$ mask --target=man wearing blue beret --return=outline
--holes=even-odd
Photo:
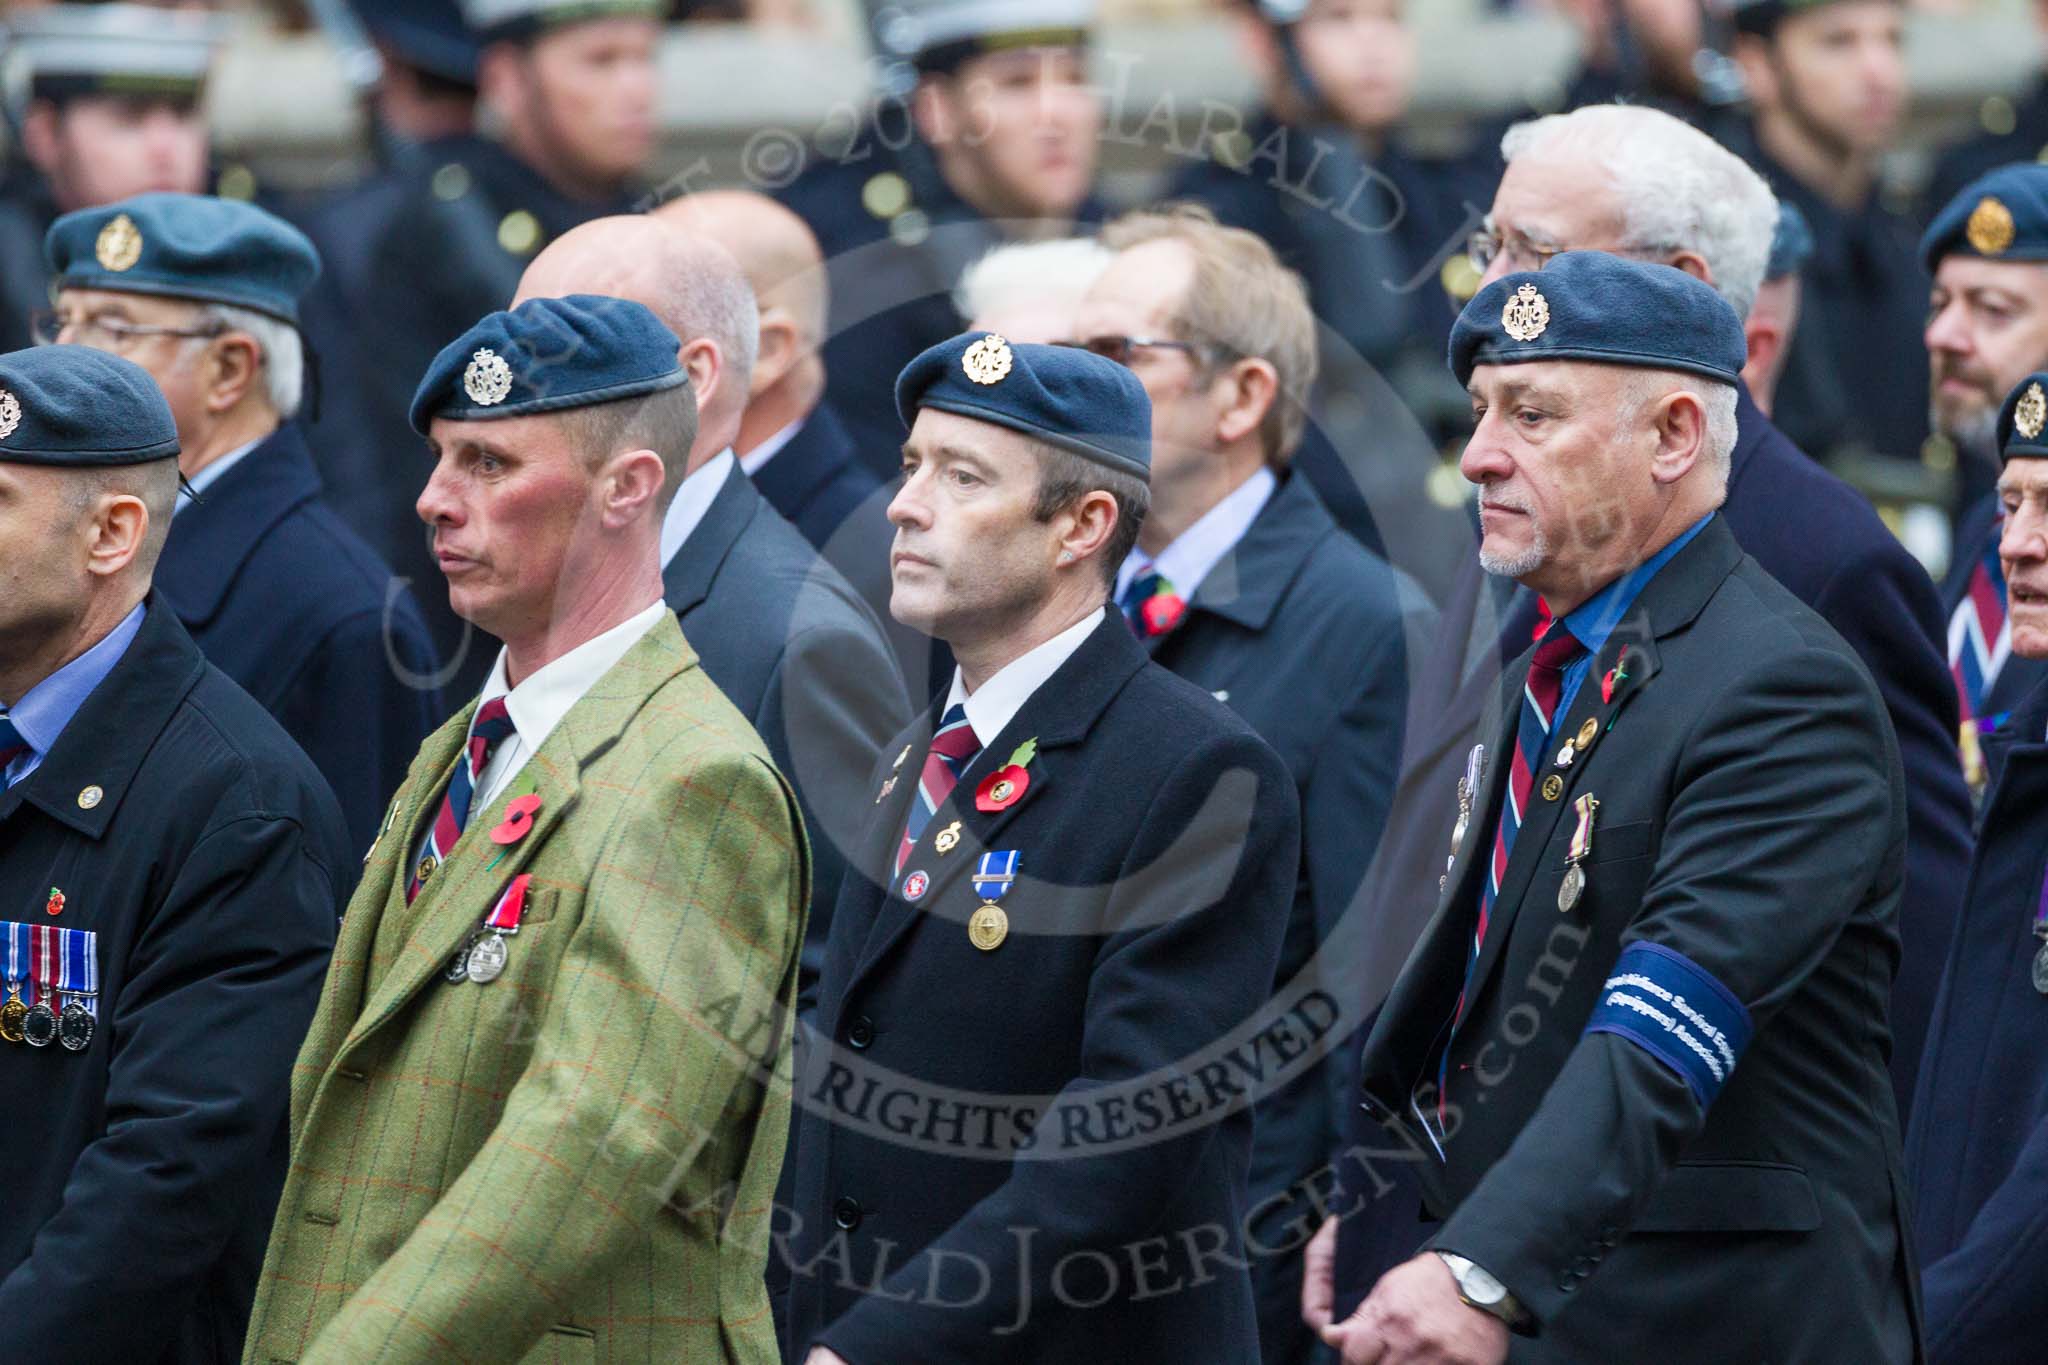
[[[819,1003],[800,1066],[789,1344],[798,1363],[1256,1360],[1259,1348],[1244,1242],[1253,1075],[1277,1071],[1309,1048],[1300,1018],[1264,1016],[1300,860],[1297,798],[1279,757],[1209,694],[1151,662],[1107,597],[1148,505],[1150,405],[1136,376],[1105,357],[975,332],[925,350],[900,375],[896,402],[910,433],[894,503],[893,614],[952,646],[958,665],[948,693],[893,742],[874,773],[867,826],[833,919]]]
[[[86,344],[133,360],[150,372],[170,403],[180,438],[180,470],[187,480],[157,575],[158,589],[210,660],[258,699],[314,760],[341,802],[353,842],[365,849],[420,740],[445,718],[436,660],[408,587],[328,509],[300,423],[305,368],[297,302],[320,269],[311,245],[296,229],[255,206],[212,197],[153,194],[63,216],[52,227],[45,246],[56,289],[54,308],[37,319],[39,340]]]
[[[808,876],[795,798],[742,717],[705,674],[661,597],[659,530],[696,430],[696,409],[674,336],[641,304],[579,295],[488,315],[441,352],[416,391],[410,414],[435,459],[419,504],[457,612],[503,643],[480,695],[426,741],[386,818],[344,922],[333,971],[294,1072],[292,1163],[262,1270],[245,1362],[616,1360],[703,1364],[772,1360],[776,1345],[764,1281],[772,1198],[787,1138],[790,1030]]]
[[[1989,783],[1965,905],[1932,1028],[1906,1149],[1915,1207],[1915,1248],[1925,1284],[1925,1340],[1933,1365],[2031,1365],[2048,1330],[2048,1282],[2035,1251],[2048,1227],[2048,1056],[2039,1044],[2048,1023],[2048,803],[2048,681],[2017,702],[2012,719],[1983,740]],[[1996,420],[2003,465],[1996,494],[2001,512],[2000,567],[2009,588],[2010,648],[2029,662],[2048,661],[2048,370],[2024,376],[2008,395]]]
[[[0,354],[0,802],[0,1092],[10,1097],[0,1139],[8,1196],[0,1204],[0,1308],[8,1358],[219,1365],[236,1360],[270,1218],[285,1171],[284,1129],[292,1056],[312,1014],[355,863],[336,804],[310,762],[259,705],[203,657],[151,580],[178,493],[177,432],[164,398],[138,365],[81,346]]]
[[[2048,675],[2048,664],[2018,654],[2013,643],[2000,546],[2005,507],[1989,484],[2000,464],[1996,426],[2000,403],[2029,372],[2048,366],[2048,166],[2030,161],[1998,168],[1964,187],[1936,216],[1922,240],[1922,253],[1933,282],[1925,338],[1930,360],[1931,420],[1955,447],[1967,501],[1943,595],[1949,623],[1948,658],[1961,707],[1959,745],[1973,790],[1981,796],[1987,778],[1981,744]]]
[[[1915,1355],[1896,1112],[1885,1065],[1906,827],[1900,759],[1875,684],[1843,640],[1744,554],[1719,513],[1736,436],[1736,385],[1745,354],[1741,322],[1712,289],[1680,270],[1584,251],[1494,281],[1472,299],[1452,333],[1452,368],[1471,393],[1476,426],[1460,468],[1479,488],[1482,565],[1541,594],[1553,619],[1501,686],[1498,710],[1455,789],[1440,792],[1447,870],[1413,891],[1437,906],[1375,1025],[1361,1060],[1365,1105],[1417,1170],[1429,1211],[1443,1220],[1423,1252],[1384,1275],[1355,1314],[1325,1331],[1348,1365],[1487,1364],[1516,1361],[1911,1361]]]

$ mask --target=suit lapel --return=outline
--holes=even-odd
[[[900,887],[887,893],[853,971],[854,981],[870,970],[920,918],[921,907],[937,903],[940,893],[977,866],[981,853],[991,851],[1017,816],[1074,773],[1065,750],[1079,745],[1117,692],[1148,660],[1113,607],[1073,654],[1023,705],[1002,732],[984,746],[930,820],[905,865],[905,872],[926,871],[931,883],[917,903],[904,900]],[[975,792],[983,779],[1006,764],[1025,739],[1036,739],[1038,753],[1027,769],[1030,779],[1023,794],[1001,811],[981,811],[975,804]],[[937,853],[935,839],[956,820],[960,825],[960,843],[944,856]],[[892,839],[901,836],[903,811],[889,827]],[[921,763],[927,746],[913,751],[911,762]],[[893,868],[893,843],[887,856]]]
[[[735,460],[716,496],[663,571],[664,599],[677,616],[685,616],[706,599],[721,568],[762,501],[759,494]]]
[[[506,885],[529,866],[577,805],[583,768],[610,747],[656,689],[693,662],[674,616],[666,615],[578,701],[508,785],[488,805],[480,806],[441,866],[409,908],[404,903],[405,866],[396,869],[385,913],[409,916],[402,948],[371,992],[347,1038],[352,1042],[375,1030],[419,990],[433,981],[472,931],[479,927]],[[542,802],[526,835],[508,845],[495,844],[488,835],[515,794],[537,793]],[[436,810],[467,729],[467,714],[436,785],[418,806]],[[409,860],[425,828],[425,812],[415,809],[404,857]]]

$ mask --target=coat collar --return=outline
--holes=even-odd
[[[404,835],[383,886],[382,916],[402,916],[409,927],[403,944],[348,1031],[351,1042],[376,1029],[440,971],[492,907],[490,901],[528,865],[578,803],[582,773],[610,749],[656,691],[697,663],[673,614],[663,616],[576,704],[514,779],[506,794],[532,792],[543,800],[529,831],[513,845],[500,847],[484,837],[499,813],[495,806],[478,810],[442,866],[409,907],[403,898],[411,859],[439,805],[476,709],[474,701],[427,741],[413,772],[431,778],[413,783],[407,802],[384,837]]]
[[[81,706],[35,771],[0,798],[0,820],[26,802],[60,823],[95,840],[103,837],[154,743],[205,671],[205,660],[160,594],[148,595],[143,620],[127,651]],[[90,809],[81,808],[78,794],[95,786],[102,795]]]
[[[1306,478],[1292,474],[1285,476],[1242,537],[1202,579],[1189,603],[1190,611],[1207,611],[1254,631],[1265,629],[1318,545],[1338,528]],[[1170,633],[1154,638],[1153,644],[1171,637]]]
[[[261,442],[195,501],[188,502],[176,516],[155,574],[157,587],[187,627],[201,626],[214,619],[243,568],[269,531],[301,506],[319,497],[322,487],[303,436],[295,425],[286,423]]]
[[[856,463],[856,448],[834,408],[827,402],[822,402],[805,417],[795,435],[751,478],[761,495],[794,522],[811,499],[849,465]]]
[[[687,613],[705,600],[717,575],[736,543],[763,507],[763,499],[735,460],[714,500],[663,572],[664,596],[669,606],[678,614]]]
[[[1120,614],[1112,611],[1048,680],[1036,690],[1001,733],[991,738],[962,774],[949,797],[931,817],[904,870],[926,870],[931,886],[918,903],[905,902],[899,891],[889,892],[862,946],[848,988],[864,976],[919,917],[921,906],[936,905],[940,891],[976,866],[1020,812],[1055,788],[1079,787],[1084,767],[1071,751],[1085,740],[1110,704],[1136,674],[1148,665],[1148,656],[1131,635]],[[908,742],[912,747],[892,800],[882,802],[868,841],[869,869],[877,885],[887,887],[908,808],[905,789],[913,788],[938,717],[939,701],[888,747],[892,757]],[[974,794],[983,779],[1007,763],[1012,752],[1027,739],[1036,739],[1038,753],[1029,767],[1030,780],[1023,795],[1001,811],[978,810]],[[958,845],[945,855],[936,854],[936,835],[956,821],[960,824]]]
[[[2048,744],[2048,679],[2043,679],[2014,710],[2013,714],[2002,728],[1982,739],[1982,749],[1986,766],[1987,793],[1994,791],[2003,768],[2016,751],[2026,747]],[[1989,810],[1990,800],[1987,796],[1985,808]]]

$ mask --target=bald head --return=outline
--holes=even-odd
[[[797,214],[767,196],[748,191],[724,190],[692,194],[663,203],[649,216],[674,225],[693,238],[715,242],[731,253],[745,274],[764,313],[775,308],[785,313],[807,347],[815,347],[823,338],[827,322],[828,293],[821,247],[811,230]]]
[[[734,257],[714,241],[696,238],[648,216],[617,216],[590,221],[559,237],[535,258],[522,277],[513,306],[530,298],[596,294],[629,299],[650,308],[682,341],[680,356],[698,400],[700,427],[689,461],[692,470],[733,442],[747,398],[758,342],[758,316],[752,290]]]

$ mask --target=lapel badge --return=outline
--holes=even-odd
[[[902,887],[902,895],[907,902],[915,902],[921,900],[929,889],[930,882],[928,874],[921,870],[914,870],[905,877]]]
[[[1577,753],[1574,741],[1568,739],[1558,753],[1555,760],[1555,765],[1560,768],[1569,767],[1576,757]]]
[[[81,790],[76,799],[78,807],[85,810],[91,810],[97,807],[102,801],[104,797],[104,790],[98,785],[90,785]]]
[[[961,821],[955,820],[936,835],[934,839],[934,847],[941,856],[950,853],[960,842]]]
[[[999,812],[1014,804],[1030,787],[1028,768],[1036,753],[1036,738],[1026,740],[1013,751],[1007,763],[984,778],[978,787],[975,800],[977,810],[987,813]]]
[[[878,805],[887,798],[897,783],[898,779],[893,773],[882,784],[874,800],[874,804]]]
[[[1555,802],[1560,798],[1564,785],[1563,779],[1554,773],[1545,778],[1541,790],[1542,798],[1548,802]]]
[[[892,765],[892,771],[901,769],[912,751],[913,746],[906,744],[897,756]]]
[[[66,906],[65,892],[54,886],[50,888],[45,908],[47,916],[54,917],[60,915]]]

